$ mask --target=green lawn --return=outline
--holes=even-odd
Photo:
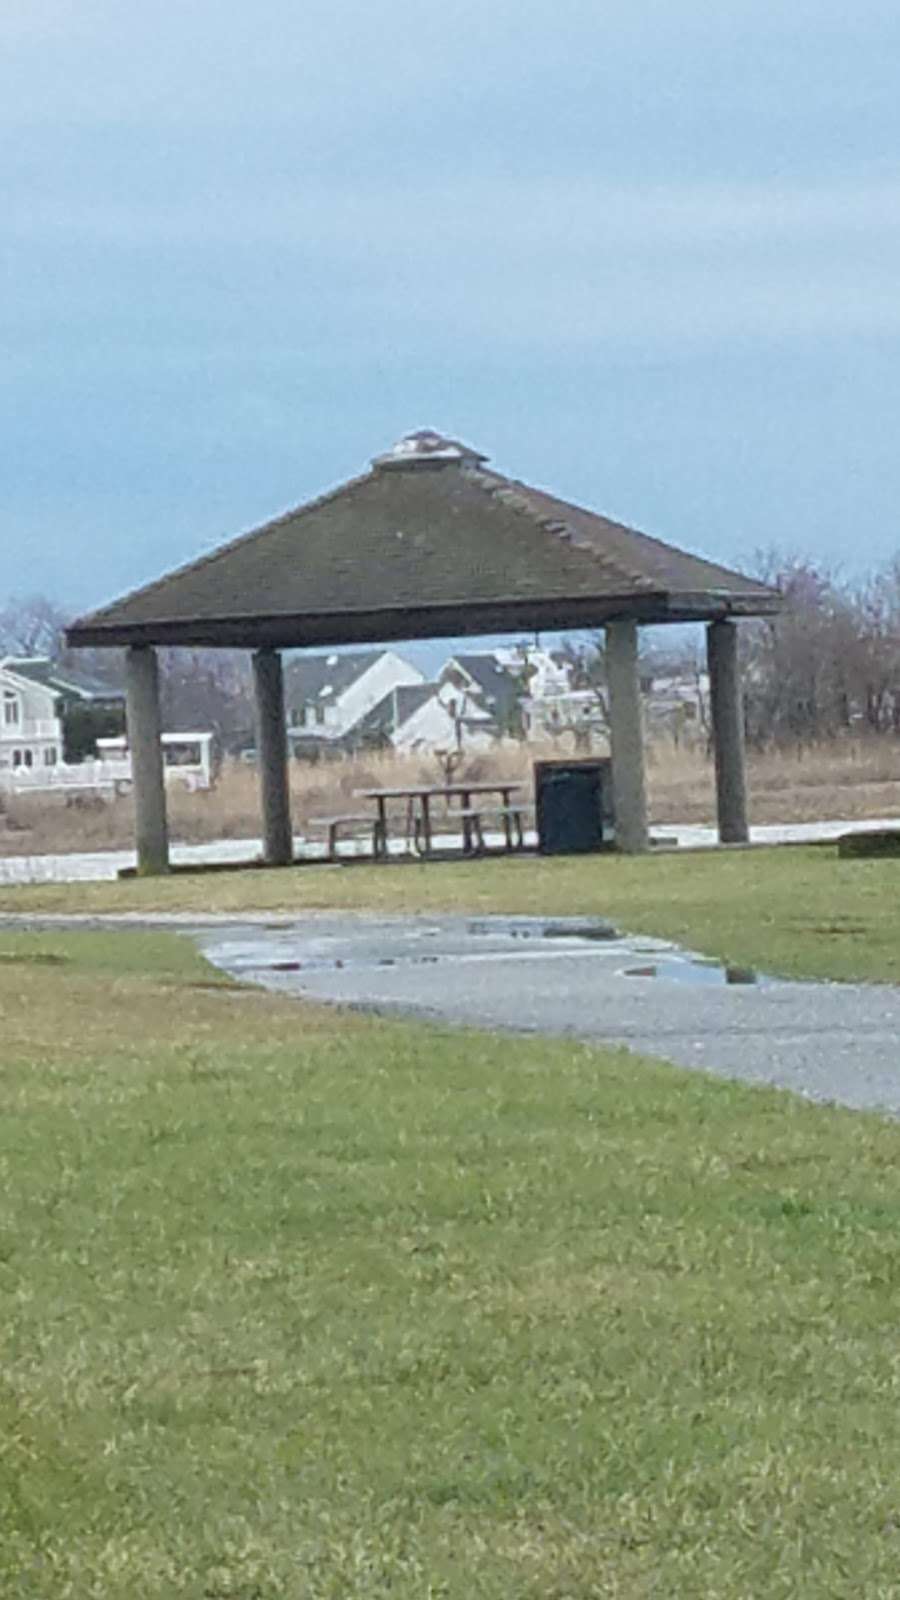
[[[299,912],[306,908],[334,908],[602,915],[611,917],[625,930],[667,936],[734,964],[791,976],[900,982],[900,860],[840,861],[831,847],[671,854],[650,857],[528,858],[445,864],[335,867],[186,876],[118,883],[0,888],[0,912],[216,910],[239,913],[248,909]]]
[[[231,988],[208,971],[189,944],[161,934],[0,935],[1,1138],[0,1592],[6,1600],[358,1600],[585,1600],[589,1597],[737,1600],[896,1596],[900,1591],[900,1437],[897,1308],[900,1285],[900,1127],[581,1046],[389,1024]],[[454,885],[455,875],[395,873],[367,881]],[[350,874],[280,876],[286,885],[361,883]],[[498,890],[517,878],[512,866],[493,876]],[[819,856],[795,860],[813,874]]]

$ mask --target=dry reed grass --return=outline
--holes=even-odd
[[[751,754],[749,762],[753,820],[759,823],[798,822],[900,815],[900,742],[884,739],[838,741],[806,749]],[[133,837],[133,806],[129,797],[72,805],[60,796],[8,799],[0,819],[0,854],[36,854],[130,847]],[[436,757],[375,754],[316,765],[291,764],[291,784],[296,831],[305,834],[312,818],[359,809],[355,794],[359,789],[440,782],[441,769]],[[244,764],[229,761],[212,791],[191,794],[177,787],[169,792],[171,837],[189,843],[224,838],[258,838],[260,825],[256,770]],[[712,823],[715,815],[713,764],[703,750],[657,740],[647,749],[651,816],[653,823]],[[511,744],[464,758],[457,775],[474,780],[504,777],[530,789],[533,761],[569,753],[559,747]]]

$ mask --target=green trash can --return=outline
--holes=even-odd
[[[610,842],[613,825],[610,758],[535,762],[534,771],[536,822],[539,851],[544,854],[577,854],[597,851]]]

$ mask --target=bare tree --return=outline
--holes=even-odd
[[[65,627],[70,615],[45,596],[35,594],[27,597],[11,597],[0,611],[0,654],[57,659],[63,648]]]
[[[759,746],[770,741],[790,741],[798,745],[836,736],[858,725],[877,733],[897,730],[900,717],[900,557],[896,559],[855,589],[838,575],[809,560],[769,554],[756,561],[758,575],[780,587],[785,601],[783,612],[747,628],[744,641],[748,737]]]
[[[223,749],[234,747],[252,734],[254,719],[249,660],[243,651],[213,649],[168,649],[161,653],[160,665],[162,718],[164,727],[171,731],[213,731]]]
[[[900,554],[884,568],[872,575],[854,596],[854,606],[859,625],[856,646],[850,663],[855,698],[867,726],[876,733],[900,732]]]

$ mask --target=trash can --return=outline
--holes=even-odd
[[[609,757],[579,760],[557,760],[536,762],[534,768],[536,821],[539,851],[544,854],[564,854],[587,853],[601,849],[613,830],[611,775]]]

